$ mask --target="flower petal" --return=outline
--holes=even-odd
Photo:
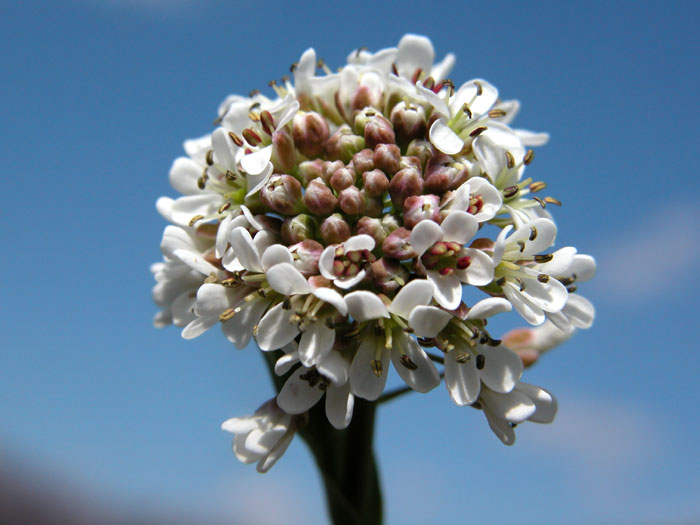
[[[319,270],[323,277],[327,279],[333,280],[337,277],[333,270],[333,265],[335,258],[336,245],[330,245],[324,249],[319,258]]]
[[[349,277],[335,277],[334,284],[338,287],[342,289],[348,289],[361,282],[366,276],[366,270],[360,270],[355,276]]]
[[[239,350],[246,347],[253,335],[254,328],[260,321],[262,316],[270,304],[271,300],[262,298],[249,303],[239,312],[232,318],[222,323],[222,331],[229,341],[233,343]]]
[[[419,222],[413,229],[410,236],[410,243],[417,255],[417,257],[421,257],[428,248],[443,238],[443,232],[441,227],[436,222],[426,219]]]
[[[248,230],[242,227],[233,228],[229,236],[229,241],[234,251],[235,256],[246,269],[255,272],[263,272],[258,249],[255,244]]]
[[[399,329],[393,330],[393,338],[398,347],[391,352],[391,357],[394,367],[402,379],[413,389],[418,392],[425,393],[430,391],[440,384],[440,376],[435,366],[426,353],[416,341]],[[410,368],[403,364],[401,360],[403,354],[416,366]]]
[[[351,237],[343,242],[343,248],[346,253],[351,251],[366,250],[370,250],[374,249],[375,245],[375,240],[370,236],[366,234],[359,234]]]
[[[442,221],[441,226],[443,234],[443,240],[456,242],[460,244],[465,244],[472,239],[478,228],[478,221],[470,214],[464,211],[453,211]]]
[[[511,283],[509,281],[503,285],[503,290],[507,298],[519,314],[529,323],[533,325],[538,325],[543,323],[545,319],[545,315],[541,308],[535,305],[529,300],[522,295],[517,287]]]
[[[262,266],[266,271],[278,264],[285,263],[293,264],[293,258],[289,250],[286,246],[279,244],[273,244],[265,249],[262,256],[261,261]]]
[[[326,394],[325,406],[327,419],[335,429],[343,429],[347,427],[351,421],[354,405],[354,397],[351,391],[351,387],[350,382],[346,382],[343,386],[331,386],[327,389]]]
[[[523,363],[518,354],[501,345],[496,347],[481,347],[481,352],[484,357],[484,365],[480,372],[481,379],[489,389],[499,393],[508,393],[514,388],[521,376],[523,371]]]
[[[241,159],[241,167],[247,174],[254,175],[259,175],[263,173],[270,162],[272,151],[272,144],[252,153],[244,155]]]
[[[409,325],[417,336],[422,337],[435,337],[449,322],[453,317],[449,312],[433,306],[417,306],[411,313],[409,317]]]
[[[184,195],[190,195],[201,194],[202,190],[198,186],[197,182],[202,173],[202,167],[190,158],[184,157],[180,157],[175,159],[169,173],[169,182],[174,189]]]
[[[306,294],[310,293],[311,289],[307,281],[301,273],[291,263],[285,262],[273,266],[267,271],[266,276],[269,285],[276,291],[286,296],[300,294]]]
[[[406,34],[401,39],[397,47],[395,62],[399,75],[410,79],[414,76],[415,72],[419,69],[427,74],[430,74],[434,59],[435,53],[431,41],[424,36],[412,34]]]
[[[389,371],[389,366],[390,350],[384,346],[384,338],[376,337],[369,329],[365,334],[351,365],[350,372],[350,383],[352,387],[352,392],[358,397],[372,401],[376,400],[380,396],[384,389]],[[377,358],[381,364],[381,372],[378,376],[374,374],[374,369],[371,363]]]
[[[348,309],[348,313],[358,322],[364,322],[373,319],[378,319],[382,317],[386,318],[390,317],[388,310],[380,298],[374,293],[367,291],[356,291],[345,295],[345,300]]]
[[[460,251],[459,256],[468,256],[471,260],[470,265],[464,270],[456,272],[462,282],[476,286],[486,286],[493,280],[494,270],[494,266],[491,257],[479,249],[465,248]]]
[[[347,315],[348,311],[345,300],[341,294],[334,290],[327,287],[319,287],[311,290],[312,294],[323,301],[330,304],[335,307],[342,316]]]
[[[530,384],[524,383],[519,383],[516,389],[529,397],[534,403],[536,408],[535,413],[527,419],[537,423],[551,423],[554,419],[558,408],[556,399],[551,393],[546,390]]]
[[[460,152],[464,147],[464,142],[448,125],[443,119],[437,119],[432,125],[429,131],[429,138],[431,143],[440,151],[448,155],[454,155]]]
[[[405,319],[408,319],[411,313],[416,306],[423,305],[428,305],[431,301],[434,291],[434,286],[430,281],[423,279],[415,279],[402,287],[392,301],[391,305],[388,307],[388,311]]]
[[[323,391],[317,386],[311,387],[309,381],[300,378],[309,371],[306,367],[301,366],[295,371],[285,383],[277,397],[278,406],[287,413],[292,415],[302,413],[310,409],[320,400],[323,395]]]
[[[331,329],[322,321],[318,321],[309,324],[306,328],[301,337],[298,351],[300,360],[304,366],[310,367],[322,361],[328,355],[331,350],[335,340],[335,330]]]
[[[478,372],[475,365],[475,360],[473,357],[463,363],[456,361],[457,351],[451,351],[445,357],[445,383],[448,391],[454,403],[460,406],[470,405],[476,401],[479,395],[481,388],[481,383]]]
[[[566,304],[562,310],[562,312],[567,316],[574,327],[582,329],[587,329],[592,326],[595,315],[595,309],[592,303],[582,296],[575,294],[569,294]]]
[[[268,311],[261,319],[258,328],[256,339],[261,350],[265,351],[276,350],[282,347],[294,339],[299,332],[297,325],[290,322],[291,311],[283,309],[283,303],[279,303]]]
[[[506,299],[498,297],[489,297],[478,302],[470,308],[466,319],[483,319],[491,317],[499,313],[511,311],[512,307],[511,303]]]
[[[461,302],[462,288],[462,284],[458,276],[454,273],[446,276],[440,275],[438,271],[427,271],[427,278],[434,286],[434,298],[442,307],[448,310],[453,310],[457,308]]]

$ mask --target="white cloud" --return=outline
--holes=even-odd
[[[693,268],[700,258],[700,243],[697,238],[700,227],[700,210],[693,204],[677,204],[656,213],[645,213],[638,220],[636,230],[628,232],[616,232],[616,240],[608,244],[597,258],[599,271],[594,284],[607,292],[607,296],[616,296],[626,299],[637,299],[651,296],[662,292],[674,283],[694,282]]]

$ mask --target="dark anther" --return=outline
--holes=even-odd
[[[476,368],[480,370],[484,368],[485,364],[485,356],[482,354],[478,354],[476,358]]]

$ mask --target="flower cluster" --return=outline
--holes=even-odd
[[[161,246],[165,261],[153,265],[155,302],[162,308],[154,323],[182,327],[183,338],[194,338],[216,325],[237,348],[246,347],[253,337],[263,352],[282,350],[274,371],[288,378],[275,400],[266,403],[254,416],[229,420],[222,427],[237,434],[234,445],[237,456],[266,470],[281,455],[309,409],[324,398],[328,421],[336,428],[345,428],[351,421],[355,396],[374,401],[382,395],[391,367],[416,392],[429,392],[444,381],[454,403],[482,409],[494,433],[506,444],[514,442],[514,426],[522,421],[550,422],[556,413],[556,401],[547,391],[520,381],[524,366],[521,357],[489,334],[487,318],[514,309],[531,325],[545,325],[565,335],[592,325],[594,310],[590,302],[575,293],[577,283],[593,276],[595,260],[567,246],[552,252],[557,230],[549,212],[556,199],[534,195],[547,186],[523,176],[534,155],[530,147],[545,144],[548,135],[510,128],[520,103],[499,98],[496,87],[479,78],[457,86],[446,77],[455,59],[451,54],[437,64],[428,38],[406,34],[395,48],[350,53],[347,65],[332,73],[309,48],[292,68],[293,77],[270,83],[276,95],[229,96],[219,107],[216,129],[209,135],[184,142],[186,156],[174,160],[169,180],[182,197],[158,199],[157,209],[171,224],[165,228]],[[483,294],[474,304],[465,304],[464,284]]]

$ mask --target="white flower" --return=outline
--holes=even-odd
[[[257,470],[261,473],[267,472],[285,452],[294,437],[297,424],[291,415],[286,413],[278,407],[277,402],[273,399],[264,404],[251,416],[229,419],[221,425],[222,430],[236,434],[233,443],[233,450],[237,458],[244,463],[252,463],[257,461]]]
[[[411,244],[427,271],[427,277],[435,286],[434,297],[439,304],[449,310],[457,308],[461,300],[461,287],[463,283],[481,286],[489,284],[493,276],[493,265],[490,257],[480,250],[463,246],[473,237],[478,228],[478,221],[471,215],[462,211],[453,211],[439,224],[429,220],[423,220],[414,227],[411,233]]]
[[[368,235],[362,234],[351,237],[340,245],[331,245],[325,248],[319,259],[319,272],[326,278],[332,281],[335,286],[344,289],[349,289],[362,281],[366,277],[365,263],[374,261],[371,252],[375,246],[375,240]]]
[[[493,218],[500,210],[503,202],[500,192],[484,178],[480,177],[475,177],[468,180],[459,187],[449,198],[445,204],[441,208],[442,213],[446,215],[454,211],[465,211],[472,215],[476,221],[480,223],[485,222]]]

